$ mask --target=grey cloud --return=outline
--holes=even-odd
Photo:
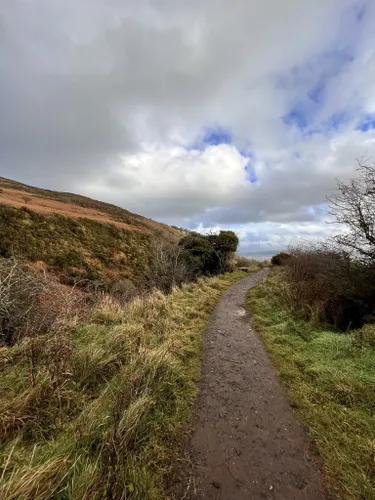
[[[307,3],[296,0],[173,1],[163,0],[124,2],[117,0],[59,0],[52,3],[45,0],[14,0],[0,5],[0,174],[38,185],[63,190],[80,191],[118,204],[145,215],[175,223],[234,224],[272,220],[278,222],[313,220],[307,207],[323,203],[326,189],[332,187],[336,165],[345,165],[357,155],[361,142],[351,142],[335,155],[336,163],[322,168],[315,163],[331,155],[329,140],[312,140],[308,144],[284,126],[281,119],[295,100],[294,92],[304,93],[316,75],[310,74],[298,89],[277,87],[277,76],[286,74],[311,59],[319,62],[319,54],[336,43],[341,29],[337,20],[356,0],[319,0]],[[229,128],[239,149],[249,144],[255,149],[261,163],[270,165],[259,177],[259,186],[228,188],[228,192],[210,189],[210,179],[192,182],[191,175],[200,178],[199,168],[190,173],[191,158],[187,157],[179,166],[187,175],[172,174],[162,161],[149,169],[125,167],[122,158],[135,157],[152,143],[174,148],[177,136],[185,146],[206,127],[217,124]],[[291,160],[289,152],[299,144],[304,157],[300,164]],[[280,171],[272,160],[279,161],[284,168]]]

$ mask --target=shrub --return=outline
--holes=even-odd
[[[285,252],[281,252],[281,253],[274,255],[271,259],[271,264],[274,265],[279,266],[286,265],[291,256],[290,254]]]
[[[56,268],[66,269],[70,267],[74,267],[78,268],[85,265],[85,261],[84,256],[75,250],[70,250],[66,252],[58,254],[55,258],[53,264]]]
[[[154,259],[151,262],[149,275],[144,283],[144,288],[157,288],[167,294],[171,292],[174,287],[182,285],[182,283],[187,282],[192,280],[194,274],[189,267],[189,264],[183,253],[181,246],[176,246],[165,243],[160,243],[155,249]]]
[[[239,241],[235,233],[231,231],[222,231],[218,234],[203,235],[196,233],[192,233],[182,239],[179,244],[183,249],[183,256],[192,273],[196,277],[203,275],[215,275],[226,272],[231,270],[230,265],[230,258],[237,249]]]
[[[288,303],[291,308],[299,312],[303,317],[330,324],[339,330],[345,330],[349,328],[357,328],[362,326],[366,318],[372,311],[375,306],[375,267],[352,259],[348,253],[327,243],[320,245],[308,245],[291,249],[291,258],[287,259],[285,276],[288,282],[282,293],[283,297]]]
[[[128,302],[138,295],[138,291],[137,288],[132,281],[127,279],[123,279],[118,281],[111,286],[109,294],[114,297],[120,304],[124,304]]]
[[[66,322],[68,318],[72,318],[78,314],[85,302],[85,296],[77,290],[68,288],[50,278],[37,276],[28,271],[20,262],[12,258],[0,260],[0,343],[8,345],[24,337],[39,335],[54,329],[61,322]]]
[[[0,262],[0,343],[6,344],[10,344],[15,335],[19,335],[21,331],[29,321],[31,311],[35,308],[38,295],[45,291],[45,287],[42,280],[29,273],[14,259],[2,259]]]
[[[201,235],[195,234],[184,237],[179,244],[183,251],[183,257],[193,274],[195,276],[215,274],[219,264],[213,248],[207,238]]]

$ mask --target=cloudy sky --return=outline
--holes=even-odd
[[[330,234],[333,228],[325,223],[322,209],[327,191],[333,188],[336,176],[345,179],[355,173],[355,159],[362,156],[375,159],[375,1],[369,0],[43,0],[0,0],[0,175],[42,187],[79,192],[168,223],[191,228],[232,228],[241,236],[241,253],[278,250],[297,238],[321,238]]]

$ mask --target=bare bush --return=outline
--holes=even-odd
[[[29,271],[18,261],[14,259],[2,259],[0,263],[0,343],[7,345],[12,344],[24,337],[46,333],[62,324],[66,325],[67,321],[73,320],[85,308],[85,298],[83,293],[73,288],[69,288],[50,278],[35,275]]]
[[[351,258],[350,253],[331,242],[317,245],[308,244],[290,249],[291,258],[287,260],[286,271],[286,276],[288,284],[282,291],[282,295],[291,307],[307,318],[330,323],[336,328],[342,330],[352,327],[358,327],[362,325],[367,314],[371,312],[374,305],[374,272],[373,268]]]
[[[191,280],[193,276],[183,255],[183,247],[162,243],[156,247],[154,259],[150,267],[150,272],[147,286],[157,288],[167,294],[171,292],[173,288]]]
[[[31,313],[35,306],[39,294],[46,291],[45,285],[41,279],[29,273],[14,259],[4,259],[0,261],[0,336],[2,344],[7,344],[11,342],[15,334],[20,333],[20,329],[29,321]]]
[[[123,279],[118,281],[113,284],[110,290],[110,294],[121,304],[126,304],[140,294],[140,291],[131,280],[127,279]]]

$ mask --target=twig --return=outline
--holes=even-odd
[[[192,474],[189,479],[188,485],[184,495],[183,496],[180,500],[184,500],[186,498],[190,488],[192,479]]]

